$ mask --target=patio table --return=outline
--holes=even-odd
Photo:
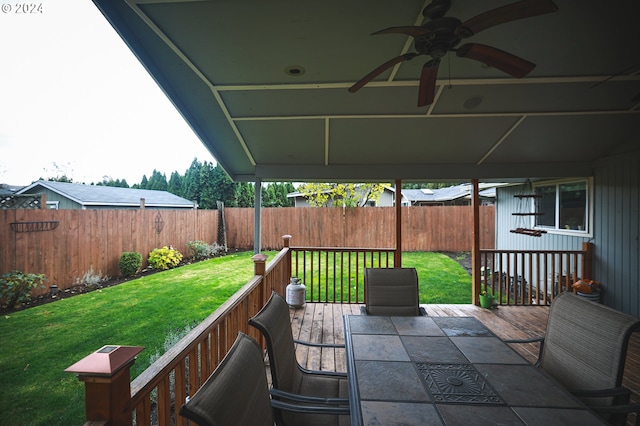
[[[521,425],[597,425],[606,424],[580,401],[568,392],[543,371],[533,366],[473,317],[390,317],[355,315],[344,315],[344,323],[352,425],[479,425],[498,424]]]

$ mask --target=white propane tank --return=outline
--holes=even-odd
[[[286,288],[286,300],[288,304],[291,308],[299,308],[303,306],[305,302],[306,294],[306,288],[304,284],[300,282],[299,278],[295,277],[291,277],[290,282]]]

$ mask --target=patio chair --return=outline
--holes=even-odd
[[[364,280],[365,290],[365,306],[361,308],[361,313],[365,315],[390,316],[426,316],[427,314],[424,308],[419,306],[418,276],[415,268],[366,268]]]
[[[336,409],[334,417],[312,415],[305,413],[276,412],[276,420],[279,425],[313,425],[350,424],[349,410],[348,387],[346,373],[327,371],[308,370],[299,365],[296,356],[294,343],[306,344],[312,346],[337,347],[344,347],[344,345],[324,344],[312,344],[293,339],[288,306],[285,300],[274,291],[270,298],[263,308],[253,317],[249,320],[249,324],[259,330],[265,338],[272,380],[271,396],[275,399],[292,403],[300,403],[318,405]]]
[[[270,399],[265,368],[261,349],[253,339],[244,333],[239,333],[238,337],[224,359],[203,385],[180,409],[179,414],[201,426],[251,425],[262,426],[274,426],[274,411],[287,410],[309,414],[314,414],[322,417],[324,413],[334,414],[329,407],[318,407],[289,404],[283,402]]]
[[[625,424],[627,413],[640,411],[640,405],[628,404],[631,391],[622,386],[623,375],[629,339],[632,332],[640,326],[640,319],[620,312],[600,304],[586,300],[567,291],[554,299],[550,307],[545,337],[522,340],[507,340],[506,343],[521,343],[540,342],[539,356],[536,365],[546,371],[574,395],[612,424]]]

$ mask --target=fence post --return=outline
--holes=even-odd
[[[89,355],[66,369],[65,372],[76,373],[81,381],[85,382],[85,410],[86,422],[100,422],[104,424],[123,425],[132,425],[133,421],[132,415],[130,381],[130,369],[134,362],[136,357],[144,348],[132,346],[112,346],[105,346]]]

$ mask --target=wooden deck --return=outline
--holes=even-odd
[[[472,316],[477,318],[501,339],[518,339],[542,336],[545,330],[548,314],[548,307],[532,306],[502,306],[496,309],[488,310],[472,305],[423,305],[430,316]],[[292,327],[294,338],[313,342],[336,343],[344,343],[343,315],[360,314],[360,305],[351,304],[308,303],[302,308],[290,310]],[[297,351],[298,362],[307,369],[346,371],[346,365],[344,349],[309,349],[298,344]],[[635,391],[632,401],[640,403],[640,332],[636,332],[631,338],[624,375],[624,385]],[[518,344],[513,346],[521,355],[531,362],[537,360],[538,344]],[[635,424],[635,415],[629,415],[628,424]]]

